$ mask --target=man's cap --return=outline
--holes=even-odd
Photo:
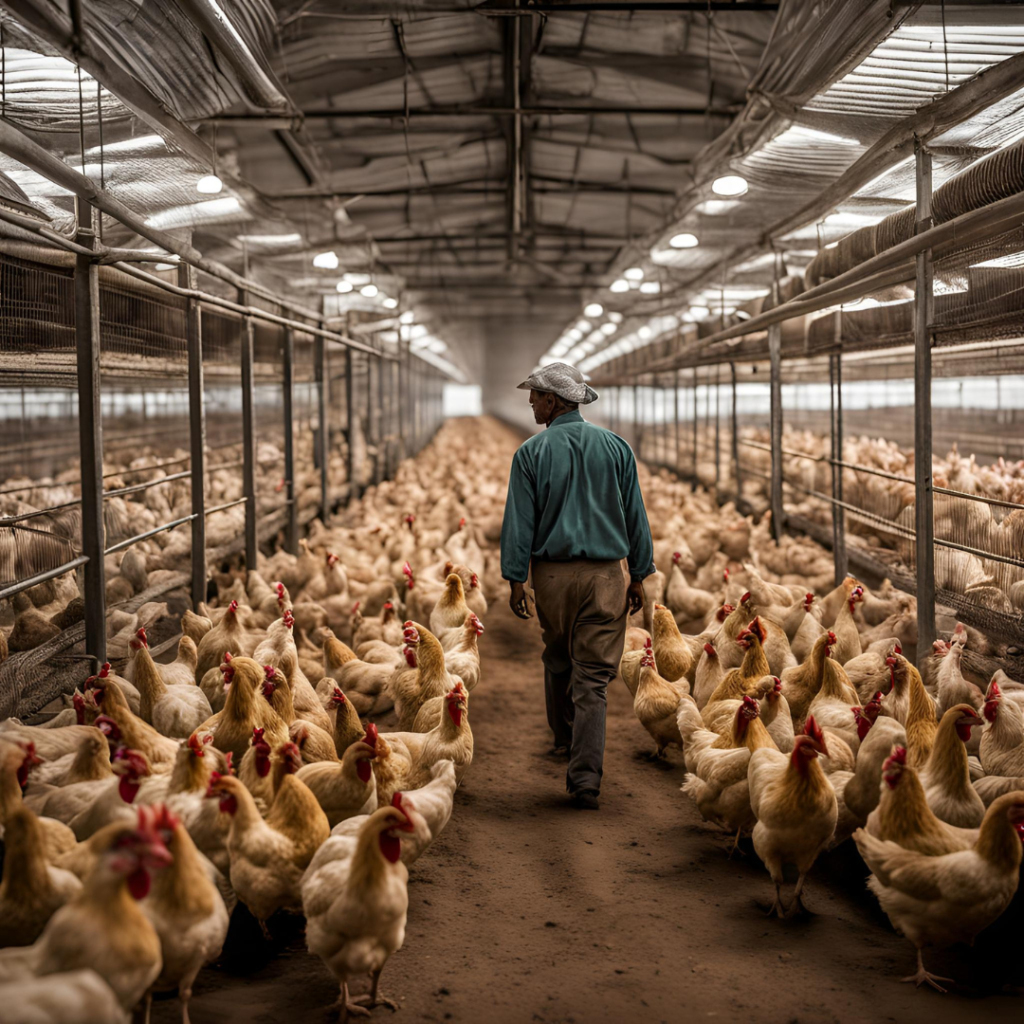
[[[566,363],[555,362],[539,368],[517,387],[521,389],[553,393],[568,402],[583,405],[592,403],[599,397],[597,392],[585,382],[583,375],[578,369]]]

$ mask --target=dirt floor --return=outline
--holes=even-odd
[[[960,1021],[984,1014],[987,1021],[1020,1020],[1024,965],[1019,946],[1020,901],[974,947],[930,954],[930,969],[958,980],[948,996],[898,983],[914,969],[914,947],[895,934],[864,886],[865,871],[852,844],[818,861],[804,894],[811,916],[784,922],[763,916],[773,897],[769,877],[753,852],[728,860],[730,839],[703,821],[679,789],[684,773],[679,753],[658,764],[645,759],[652,744],[632,713],[627,689],[618,681],[609,696],[608,741],[601,811],[572,811],[564,800],[564,764],[551,760],[544,713],[539,627],[518,622],[503,605],[491,610],[482,642],[484,669],[471,709],[476,759],[456,798],[455,814],[445,833],[412,870],[406,946],[385,967],[382,989],[402,1004],[396,1020],[504,1023],[717,1020],[775,1022]],[[199,975],[192,1005],[193,1022],[327,1022],[338,991],[327,969],[304,949],[301,920],[275,918],[273,943],[267,944],[240,907],[223,961]],[[176,1000],[161,1000],[153,1009],[158,1024],[180,1020]],[[373,1018],[391,1020],[391,1011],[379,1007]]]

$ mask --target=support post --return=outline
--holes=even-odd
[[[347,472],[349,484],[349,490],[346,503],[359,496],[359,489],[356,479],[355,446],[355,427],[356,423],[354,373],[354,356],[352,348],[346,348],[345,355],[346,413],[346,426],[348,441],[348,451]]]
[[[933,269],[931,249],[927,249],[916,256],[915,325],[915,546],[918,634],[918,651],[929,652],[935,637],[935,600],[932,456],[932,375]],[[932,157],[920,140],[915,140],[917,215],[916,234],[932,228]]]
[[[258,552],[258,509],[255,482],[256,448],[254,413],[254,326],[251,317],[244,317],[241,338],[241,373],[243,440],[243,458],[242,475],[243,495],[246,499],[244,525],[246,572],[256,572]],[[239,301],[242,306],[247,304],[246,293],[240,292]]]
[[[633,443],[635,456],[638,460],[641,456],[642,441],[643,443],[642,418],[639,396],[639,384],[635,381],[633,385],[632,393]]]
[[[693,427],[692,431],[693,453],[693,464],[691,486],[691,491],[696,492],[698,485],[698,433],[699,425],[698,420],[697,379],[697,368],[693,367]]]
[[[781,324],[774,324],[768,328],[768,336],[770,363],[770,435],[771,457],[770,484],[771,525],[772,535],[778,545],[783,533],[783,483],[782,440],[783,418],[781,390]]]
[[[830,370],[831,418],[832,496],[836,501],[843,502],[843,467],[837,464],[843,459],[842,373],[842,314],[838,310],[834,315],[836,351],[830,353]],[[845,540],[845,511],[840,505],[832,505],[833,546],[835,585],[839,585],[847,574],[847,558]]]
[[[186,336],[188,361],[191,511],[194,517],[191,523],[191,592],[193,608],[206,599],[207,577],[205,501],[205,463],[206,447],[201,303],[198,298],[190,297],[186,301]],[[178,268],[178,287],[192,290],[196,288],[196,270],[185,263]]]
[[[316,336],[314,344],[314,368],[317,396],[318,418],[318,429],[315,436],[316,448],[316,460],[320,473],[320,515],[323,525],[328,525],[331,511],[330,504],[328,457],[329,428],[327,416],[329,381],[327,371],[326,341],[322,336]]]
[[[285,327],[283,343],[283,405],[284,451],[287,506],[287,516],[285,536],[285,550],[294,555],[298,554],[298,512],[296,496],[296,476],[294,450],[294,330]]]
[[[397,407],[398,457],[399,461],[405,458],[407,453],[407,436],[409,427],[408,406],[408,361],[409,355],[408,328],[403,325],[400,329],[397,368]]]
[[[383,478],[385,473],[386,438],[387,432],[384,414],[384,360],[379,356],[371,362],[375,362],[376,368],[377,396],[377,425],[375,431],[375,439],[377,450],[377,455],[375,461],[375,471],[374,482],[379,485]]]
[[[737,500],[742,497],[742,488],[739,452],[738,408],[737,399],[737,376],[735,362],[730,362],[731,380],[731,452],[734,480]]]
[[[74,277],[76,354],[77,364],[79,435],[81,470],[81,508],[82,552],[89,560],[84,566],[84,587],[86,650],[101,664],[106,661],[106,629],[103,494],[103,445],[100,391],[100,303],[98,279],[98,263],[90,255],[76,255]],[[92,249],[97,241],[97,214],[89,203],[76,199],[78,229],[76,243]]]
[[[681,434],[679,393],[680,389],[680,371],[676,369],[673,374],[673,394],[674,398],[673,405],[675,454],[674,463],[677,474],[681,469]]]
[[[720,417],[720,390],[721,386],[720,377],[720,364],[716,365],[715,388],[715,427],[714,431],[715,447],[715,478],[716,498],[720,483],[721,478]]]

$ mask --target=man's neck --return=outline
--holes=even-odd
[[[565,414],[573,412],[578,410],[570,408],[560,408],[555,410],[545,424],[546,427],[550,426],[557,418]]]

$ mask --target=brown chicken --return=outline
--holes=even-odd
[[[641,661],[638,684],[634,701],[634,714],[656,743],[654,758],[661,758],[669,744],[681,747],[683,742],[676,719],[680,699],[689,694],[689,685],[684,678],[672,683],[660,676],[655,666],[655,658],[651,641],[647,643]]]
[[[972,727],[983,727],[983,720],[970,704],[959,704],[947,709],[939,724],[930,755],[918,772],[928,805],[938,818],[948,824],[963,828],[978,828],[985,814],[985,804],[972,785],[966,744],[970,741]]]
[[[229,652],[234,656],[249,656],[255,648],[250,634],[241,619],[238,601],[232,600],[220,620],[201,638],[198,648],[196,675],[197,681],[201,680],[207,671],[218,666],[224,659],[225,652]]]
[[[714,707],[720,702],[739,699],[746,695],[759,699],[775,686],[763,647],[763,641],[766,635],[762,621],[757,616],[737,637],[735,642],[744,653],[741,665],[728,671],[712,693],[701,712],[702,717],[709,729],[720,732],[728,726],[719,720],[723,709]]]
[[[795,722],[803,722],[812,701],[822,686],[825,661],[830,657],[831,650],[836,642],[836,636],[831,630],[818,637],[811,650],[810,657],[804,663],[781,674],[783,693],[788,701],[791,713]],[[855,697],[853,704],[859,703],[859,698]]]

